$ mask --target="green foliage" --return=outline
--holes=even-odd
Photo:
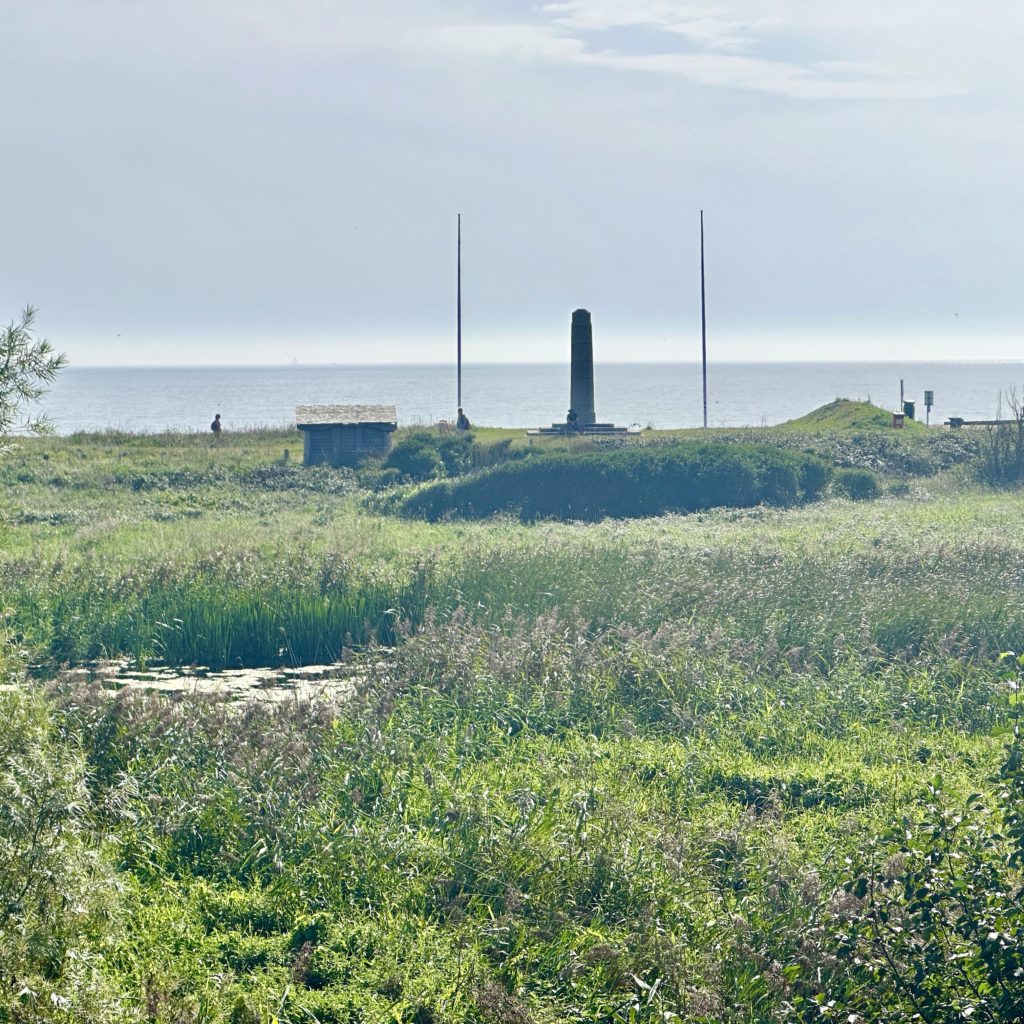
[[[1015,396],[1011,394],[1011,410],[1014,417],[1006,422],[986,429],[980,457],[976,465],[976,475],[981,482],[994,487],[1016,486],[1024,482],[1024,406],[1017,402]]]
[[[444,472],[444,463],[433,438],[418,434],[407,436],[393,445],[384,463],[385,468],[397,470],[402,476],[415,481],[430,480]]]
[[[457,477],[472,470],[495,465],[525,455],[524,450],[512,450],[510,437],[480,444],[475,432],[465,431],[419,430],[401,431],[383,464],[383,470],[365,469],[361,475],[365,485],[374,490],[382,490],[400,480],[420,482],[442,477]]]
[[[456,476],[466,471],[472,466],[475,443],[472,434],[466,430],[453,433],[441,433],[436,436],[435,444],[438,453],[443,463],[445,472],[449,476]]]
[[[361,486],[373,492],[380,492],[396,486],[402,482],[403,474],[399,469],[393,466],[385,468],[380,468],[374,464],[368,463],[363,466],[359,473],[359,481]]]
[[[823,494],[832,476],[833,470],[825,461],[818,458],[809,458],[801,461],[799,468],[798,485],[798,492],[804,501],[814,500]]]
[[[1006,845],[980,794],[970,795],[963,805],[949,807],[938,778],[928,788],[928,812],[922,821],[904,821],[900,839],[886,848],[879,843],[868,850],[873,862],[863,864],[845,886],[849,899],[836,924],[838,950],[849,962],[850,981],[835,1010],[840,1020],[853,1011],[866,1019],[883,1022],[958,1019],[999,1022],[1024,1018],[1024,908],[1020,900],[1020,877],[1005,866]],[[1018,791],[1024,780],[1018,766],[1003,768],[1002,778]]]
[[[24,430],[38,432],[47,428],[44,420],[27,421],[17,424],[17,418],[25,405],[40,397],[66,362],[66,356],[54,352],[48,341],[37,338],[34,331],[35,309],[27,305],[17,322],[13,321],[0,327],[0,440],[17,425]]]
[[[325,663],[339,659],[344,649],[364,645],[371,640],[392,643],[398,621],[415,624],[423,620],[426,578],[422,568],[412,567],[407,574],[354,579],[336,562],[319,564],[313,581],[302,578],[302,564],[286,575],[264,572],[259,565],[217,562],[200,565],[162,566],[127,579],[98,571],[68,587],[46,584],[23,596],[23,627],[32,637],[38,653],[41,640],[54,663],[78,663],[120,651],[144,662],[157,658],[172,664],[203,664],[212,668]]]
[[[959,799],[947,793],[941,775],[927,784],[924,815],[904,818],[894,836],[878,836],[850,862],[850,873],[843,886],[845,897],[837,901],[825,928],[846,965],[828,1007],[835,1019],[863,1019],[890,1022],[955,1019],[1000,1022],[1024,1018],[1024,907],[1019,869],[1024,862],[1024,764],[1017,701],[1024,660],[1003,655],[1012,667],[1003,679],[1011,684],[1010,702],[1014,719],[1012,738],[994,782],[997,788],[991,804],[980,792]]]
[[[815,430],[784,426],[773,428],[717,430],[712,434],[717,442],[752,444],[816,454],[836,466],[868,469],[883,476],[908,477],[930,477],[956,467],[973,465],[981,449],[981,438],[976,432],[967,430],[900,431],[823,429]],[[675,443],[656,437],[644,443],[651,444]]]
[[[474,441],[470,432],[444,432],[437,430],[418,430],[402,434],[392,447],[385,460],[384,467],[398,470],[405,478],[415,481],[424,481],[440,476],[458,476],[472,466]]]
[[[73,742],[62,743],[53,736],[47,705],[38,697],[9,691],[0,695],[0,1020],[40,1020],[55,1017],[74,1021],[105,1020],[118,1005],[117,997],[104,978],[100,950],[113,935],[112,917],[120,903],[116,884],[103,858],[90,819],[83,760]]]
[[[439,483],[415,492],[399,504],[401,514],[436,519],[446,516],[481,518],[501,512],[517,513],[526,520],[545,518],[590,520],[661,515],[667,512],[688,512],[720,506],[747,507],[763,503],[786,506],[818,497],[829,475],[828,467],[814,456],[754,447],[711,444],[650,448],[630,448],[601,452],[552,452],[485,471],[459,481]]]
[[[877,477],[870,470],[853,468],[841,468],[835,472],[832,481],[833,492],[853,500],[868,500],[876,497],[881,493]]]

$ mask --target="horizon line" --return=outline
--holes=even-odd
[[[403,367],[448,368],[454,370],[454,364],[448,361],[312,362],[291,361],[266,363],[67,363],[65,370],[90,370],[259,369],[386,368]],[[709,366],[736,365],[756,366],[799,365],[859,366],[866,365],[1024,365],[1024,355],[1019,358],[998,357],[911,359],[801,359],[797,358],[757,359],[725,358],[709,361]],[[595,363],[595,369],[604,366],[701,366],[701,360],[632,359],[607,359]],[[463,362],[463,367],[570,367],[570,360],[540,360],[518,361],[492,360],[475,362]]]

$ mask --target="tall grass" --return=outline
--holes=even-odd
[[[414,567],[408,572],[353,579],[333,575],[325,564],[317,580],[309,581],[288,574],[248,567],[251,571],[218,573],[189,566],[154,573],[135,566],[132,575],[96,573],[87,577],[52,566],[51,573],[30,581],[9,596],[17,601],[16,621],[22,641],[39,657],[61,664],[128,655],[143,662],[155,659],[178,665],[205,665],[212,668],[315,664],[337,660],[346,648],[362,647],[371,641],[392,643],[399,623],[417,625],[423,620],[427,598],[426,569]]]
[[[310,663],[336,658],[344,648],[393,639],[396,629],[417,629],[427,616],[443,619],[459,614],[484,625],[527,621],[556,611],[580,620],[593,632],[614,626],[651,630],[684,628],[707,644],[747,653],[752,660],[785,651],[792,660],[829,664],[846,649],[874,652],[882,659],[939,649],[981,659],[1024,647],[1024,611],[1016,597],[1024,583],[1024,545],[1001,532],[1019,503],[1009,497],[980,508],[889,503],[862,508],[844,504],[792,514],[758,512],[595,527],[537,527],[497,524],[462,532],[449,528],[382,527],[341,510],[337,536],[354,554],[305,545],[303,523],[295,524],[296,548],[284,542],[278,525],[258,526],[274,544],[247,539],[244,530],[188,534],[218,548],[191,551],[170,530],[156,536],[164,557],[150,558],[149,533],[118,553],[111,542],[0,563],[0,578],[9,631],[37,657],[59,664],[120,655],[218,667]]]

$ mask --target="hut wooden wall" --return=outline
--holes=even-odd
[[[391,425],[357,424],[326,424],[303,426],[304,440],[304,464],[309,465],[324,463],[340,465],[353,461],[363,455],[385,455],[390,446]]]

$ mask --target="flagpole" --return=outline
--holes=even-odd
[[[703,210],[700,210],[700,263],[701,285],[701,312],[702,346],[703,398],[703,424],[705,431],[708,426],[707,368],[706,323],[705,292],[704,241]]]
[[[457,226],[457,408],[462,409],[462,314],[461,291],[461,214],[458,214]]]

